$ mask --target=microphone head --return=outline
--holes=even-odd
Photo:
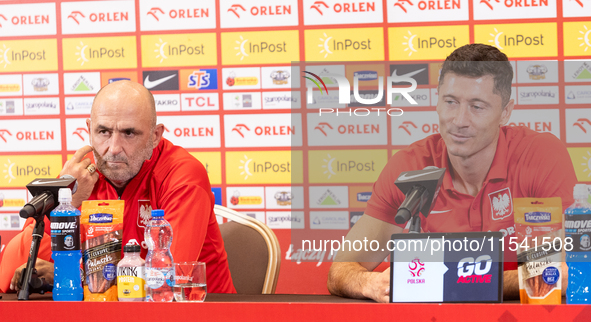
[[[426,217],[429,215],[442,183],[446,168],[439,168],[431,166],[421,170],[402,172],[394,184],[400,189],[402,193],[406,195],[409,190],[416,185],[420,185],[425,187],[428,193],[429,198],[428,199],[420,210],[421,213]]]

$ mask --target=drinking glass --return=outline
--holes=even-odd
[[[173,289],[174,297],[177,302],[204,302],[207,293],[206,278],[206,264],[203,262],[182,262],[180,263],[175,263],[175,281]]]

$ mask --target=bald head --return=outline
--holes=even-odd
[[[110,83],[99,90],[94,99],[91,111],[91,121],[97,113],[102,114],[103,109],[123,108],[124,107],[129,109],[130,114],[140,116],[145,116],[149,118],[150,126],[152,129],[156,124],[156,117],[155,102],[153,96],[150,91],[140,84],[125,80]]]

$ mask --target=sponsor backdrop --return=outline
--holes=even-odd
[[[22,227],[17,212],[30,197],[23,186],[36,177],[56,177],[67,158],[89,141],[85,123],[95,94],[103,85],[125,78],[143,84],[154,93],[159,121],[165,125],[165,137],[188,150],[206,166],[218,203],[246,213],[270,226],[280,239],[282,263],[277,293],[326,293],[326,277],[332,256],[324,251],[306,251],[291,243],[291,229],[303,229],[342,237],[360,217],[371,194],[371,186],[392,154],[411,143],[438,131],[436,84],[440,63],[453,49],[474,41],[494,45],[509,55],[516,71],[513,96],[517,104],[510,123],[557,135],[567,146],[580,182],[591,182],[591,21],[591,0],[439,0],[319,1],[221,0],[181,1],[132,0],[126,1],[4,1],[0,6],[0,231],[3,247]],[[352,99],[350,106],[338,104],[336,84],[326,73],[344,74],[352,84],[355,74],[360,79],[362,98],[374,98],[378,76],[403,75],[415,78],[419,87],[411,94],[418,104],[413,106],[401,95],[394,95],[392,106],[403,108],[403,116],[372,113],[364,117],[318,115],[319,107],[364,107]],[[314,93],[312,101],[307,102],[302,70],[320,75],[331,90],[330,95]],[[372,106],[387,107],[382,100]]]

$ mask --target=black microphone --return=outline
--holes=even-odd
[[[27,218],[32,217],[38,220],[45,214],[49,215],[49,212],[55,208],[59,204],[58,199],[58,193],[60,188],[70,188],[74,193],[77,187],[77,183],[74,177],[69,175],[65,175],[60,178],[54,179],[36,179],[34,180],[26,186],[34,197],[20,210],[19,214],[21,218]]]
[[[431,210],[442,183],[444,174],[446,170],[445,168],[438,168],[433,166],[429,166],[422,170],[402,172],[394,184],[405,194],[405,199],[398,209],[395,219],[396,224],[403,224],[420,212],[427,217]]]

